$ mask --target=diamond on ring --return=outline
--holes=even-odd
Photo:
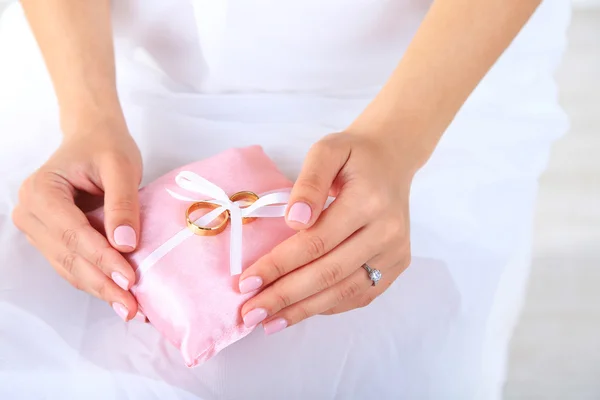
[[[375,286],[382,277],[382,273],[379,270],[372,268],[366,264],[362,265],[368,273],[371,280],[373,282],[372,285]]]

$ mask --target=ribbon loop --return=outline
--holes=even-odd
[[[175,181],[178,186],[187,191],[200,194],[205,195],[217,200],[228,201],[229,199],[225,191],[218,186],[204,178],[190,171],[182,171],[176,176]]]

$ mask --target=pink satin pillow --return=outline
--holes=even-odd
[[[245,328],[240,314],[241,306],[256,293],[240,294],[238,288],[238,277],[230,274],[230,223],[225,231],[215,236],[203,236],[193,235],[172,249],[141,275],[132,290],[143,312],[154,327],[180,351],[187,366],[192,367],[209,359],[226,347],[248,335],[255,327]],[[180,171],[192,171],[220,187],[229,195],[239,191],[248,190],[259,194],[292,186],[258,145],[240,149],[231,149],[210,158],[187,165],[172,171],[152,182],[140,190],[139,196],[141,208],[141,228],[139,245],[135,252],[125,256],[135,269],[155,250],[181,231],[186,229],[185,212],[191,203],[174,198],[167,190],[183,193],[174,181]],[[283,218],[259,218],[251,223],[243,225],[242,267],[246,268],[294,233],[286,224]],[[90,221],[96,226],[102,225],[103,213],[100,208],[89,214]]]

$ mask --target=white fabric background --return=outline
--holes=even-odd
[[[149,325],[122,323],[107,306],[64,283],[11,225],[10,216],[20,182],[44,160],[60,140],[55,101],[41,59],[18,6],[11,8],[0,25],[0,279],[0,393],[6,398],[115,399],[346,398],[496,398],[503,373],[506,344],[527,276],[531,218],[537,178],[545,166],[549,145],[566,130],[565,116],[557,104],[552,72],[564,47],[564,30],[568,21],[568,3],[548,0],[471,97],[446,134],[434,156],[415,181],[411,201],[413,263],[392,288],[369,307],[334,317],[318,317],[268,338],[259,330],[198,369],[186,370],[178,354]],[[128,122],[145,158],[144,183],[175,167],[233,146],[260,144],[288,176],[295,177],[308,147],[324,134],[342,129],[359,113],[391,71],[426,10],[428,3],[413,1],[252,2],[234,1],[188,2],[133,1],[116,3],[115,12],[120,90]]]

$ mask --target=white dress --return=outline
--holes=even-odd
[[[503,382],[508,341],[516,319],[528,274],[533,208],[539,175],[543,172],[551,144],[567,130],[567,120],[557,101],[557,91],[552,75],[565,46],[565,33],[570,14],[568,0],[546,0],[466,103],[446,133],[429,163],[417,174],[411,196],[413,263],[391,288],[368,307],[339,315],[316,317],[267,338],[260,329],[196,369],[186,369],[178,353],[148,324],[122,322],[105,303],[74,289],[64,282],[13,226],[10,217],[21,181],[43,162],[60,141],[56,104],[49,79],[18,3],[11,5],[0,24],[0,398],[5,399],[448,399],[498,399]],[[310,145],[325,134],[341,130],[359,114],[393,70],[427,10],[427,0],[207,0],[187,1],[133,0],[114,2],[114,9],[119,87],[129,126],[144,155],[144,184],[173,168],[235,146],[260,144],[290,178],[294,178]]]

